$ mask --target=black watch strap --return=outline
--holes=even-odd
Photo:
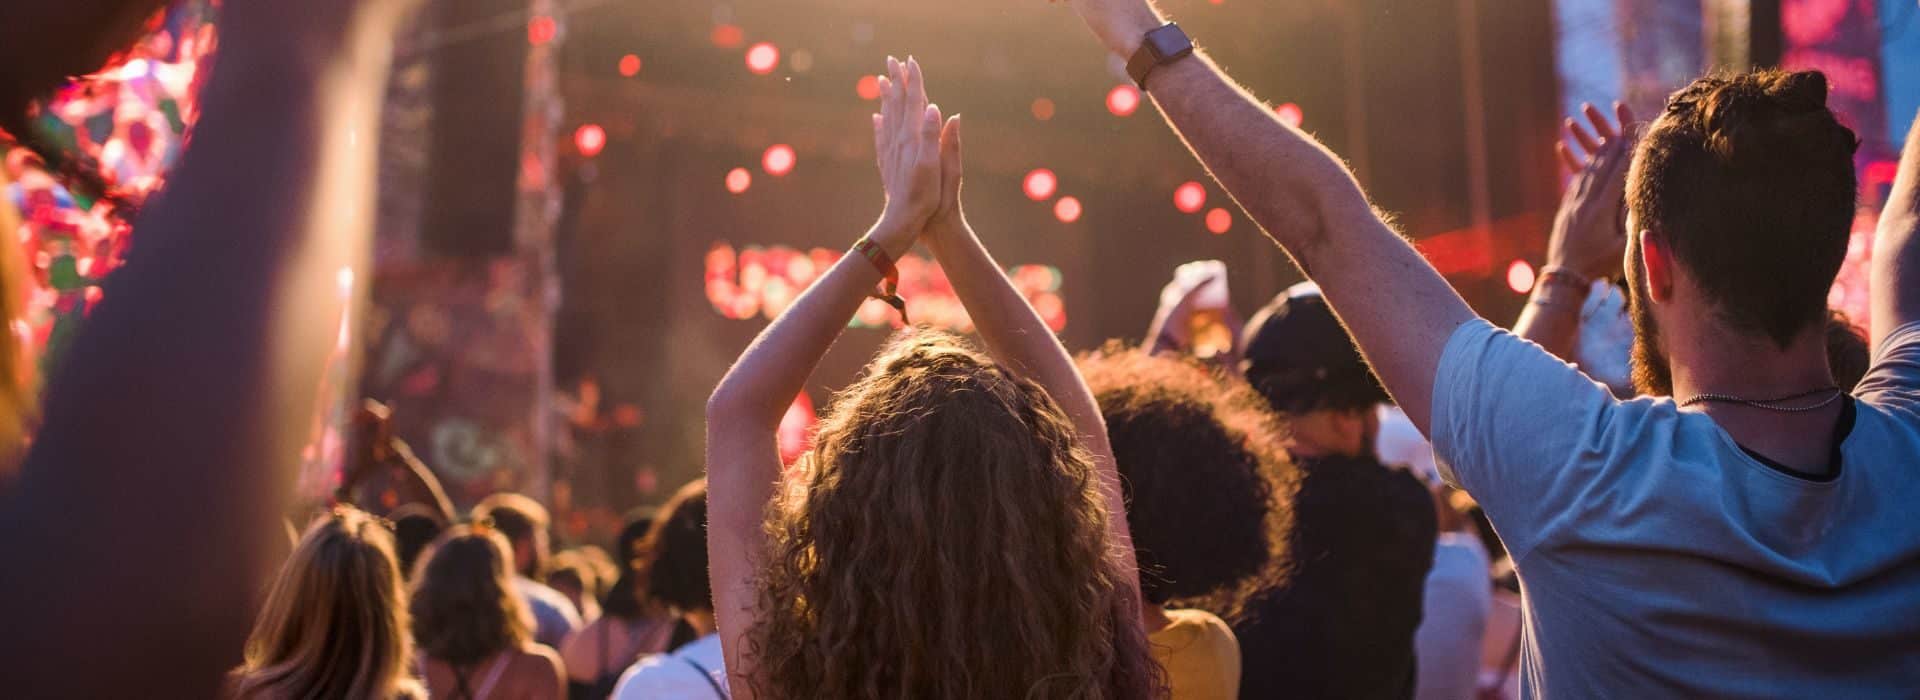
[[[1130,59],[1127,67],[1129,75],[1144,92],[1147,88],[1147,80],[1155,68],[1179,60],[1192,54],[1194,50],[1193,42],[1176,23],[1170,22],[1147,33],[1141,45]]]

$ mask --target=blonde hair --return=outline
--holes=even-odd
[[[1038,384],[1010,373],[949,334],[909,330],[874,360],[866,376],[838,398],[809,455],[808,474],[768,512],[768,554],[757,579],[759,618],[748,633],[747,652],[757,665],[749,680],[762,697],[1066,698],[1111,699],[1155,697],[1163,683],[1140,624],[1137,594],[1113,554],[1104,506],[1090,454],[1078,444],[1071,421]]]
[[[307,698],[311,697],[408,698],[425,696],[409,668],[413,651],[391,532],[379,520],[350,507],[339,505],[308,528],[277,577],[245,647],[243,664],[233,672],[233,695],[238,698]]]

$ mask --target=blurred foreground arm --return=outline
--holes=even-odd
[[[1920,116],[1917,116],[1907,137],[1892,191],[1879,221],[1874,244],[1871,275],[1871,346],[1876,353],[1887,336],[1902,325],[1920,319],[1920,245],[1916,245],[1916,236],[1920,236]]]
[[[765,544],[762,522],[782,475],[775,434],[780,420],[814,368],[882,277],[874,264],[858,253],[848,253],[811,286],[747,348],[715,389],[706,407],[711,585],[733,698],[751,698],[754,670],[744,652],[746,634],[756,618],[753,578]],[[889,59],[890,78],[882,79],[884,113],[874,122],[879,163],[887,198],[885,212],[867,237],[896,260],[910,250],[937,202],[939,179],[939,108],[928,106],[916,67]]]
[[[156,679],[170,696],[211,697],[238,656],[276,552],[285,550],[282,525],[325,357],[333,347],[340,309],[337,271],[364,263],[374,202],[375,143],[393,33],[407,0],[309,3],[229,0],[222,9],[221,54],[204,94],[195,138],[165,190],[137,221],[137,244],[48,386],[44,425],[0,511],[0,545],[11,573],[0,578],[0,600],[9,600],[6,691],[18,697],[130,697],[153,694]],[[100,673],[99,661],[114,658],[114,672]]]
[[[1226,77],[1206,56],[1199,53],[1154,69],[1146,87],[1163,114],[1217,180],[1320,288],[1388,389],[1416,425],[1427,430],[1436,368],[1444,345],[1458,325],[1474,318],[1473,312],[1439,274],[1408,243],[1378,217],[1350,173],[1334,155],[1303,132],[1283,124],[1274,113]],[[1165,22],[1145,0],[1070,0],[1092,30],[1114,55],[1131,58],[1146,33]]]

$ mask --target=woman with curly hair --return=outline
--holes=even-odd
[[[1127,498],[1127,517],[1141,573],[1146,625],[1156,658],[1165,667],[1173,700],[1237,698],[1242,658],[1235,637],[1221,616],[1238,619],[1249,597],[1274,585],[1284,568],[1290,497],[1298,477],[1276,439],[1275,418],[1265,409],[1262,399],[1242,380],[1213,371],[1193,360],[1162,356],[1115,343],[1079,358],[1079,368],[1100,406]]]
[[[558,700],[565,697],[564,675],[557,653],[532,641],[533,616],[514,588],[510,565],[512,554],[505,537],[492,529],[462,526],[451,529],[423,560],[415,577],[411,606],[413,634],[421,650],[421,674],[434,696],[464,700],[485,700],[490,697]]]
[[[882,111],[874,124],[887,205],[878,224],[753,342],[715,390],[707,408],[713,592],[732,694],[742,698],[1146,698],[1161,694],[1160,671],[1148,650],[1141,619],[1138,581],[1120,488],[1100,413],[1065,351],[972,232],[959,211],[960,146],[958,118],[942,124],[937,106],[928,105],[918,64],[890,60]],[[985,355],[949,335],[923,330],[902,332],[870,363],[866,375],[842,393],[788,482],[783,483],[774,433],[787,406],[873,287],[918,239],[928,244],[985,341]]]
[[[330,697],[393,700],[425,697],[424,690],[410,672],[413,649],[403,597],[404,588],[393,551],[393,535],[385,524],[356,509],[341,505],[311,524],[275,580],[245,648],[243,664],[232,673],[232,697],[265,699]]]

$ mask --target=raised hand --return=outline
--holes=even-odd
[[[877,161],[886,197],[882,223],[871,236],[891,253],[905,252],[940,208],[942,192],[941,150],[942,123],[939,107],[928,103],[921,68],[911,56],[905,63],[888,57],[888,76],[880,79],[882,90],[882,111],[874,116]]]
[[[956,115],[946,120],[939,137],[941,178],[940,198],[938,206],[927,228],[928,234],[936,236],[967,232],[961,204],[961,192],[963,177],[963,163],[961,147],[961,117]]]
[[[1564,139],[1555,146],[1560,160],[1579,175],[1566,191],[1556,215],[1548,247],[1548,264],[1587,278],[1610,277],[1619,274],[1627,240],[1623,214],[1624,189],[1632,156],[1634,116],[1626,106],[1616,104],[1617,124],[1611,124],[1600,111],[1589,104],[1582,109],[1594,128],[1591,135],[1571,118],[1565,123],[1573,144]],[[1575,145],[1581,150],[1582,155],[1575,155]]]

